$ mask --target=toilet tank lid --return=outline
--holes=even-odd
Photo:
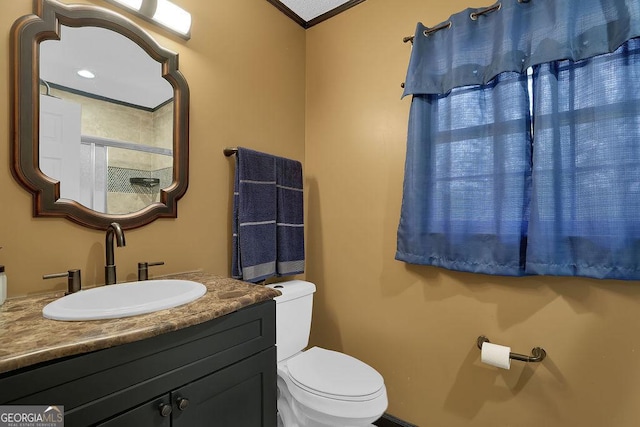
[[[298,280],[292,280],[283,282],[270,284],[265,286],[279,290],[282,295],[274,298],[276,303],[280,303],[313,294],[316,290],[316,285],[308,281]]]

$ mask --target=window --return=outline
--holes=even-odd
[[[466,11],[451,17],[452,27],[427,36],[419,23],[404,92],[413,96],[409,126],[404,190],[396,258],[407,262],[439,266],[457,270],[506,275],[547,274],[633,279],[640,279],[640,121],[640,42],[622,31],[606,31],[612,28],[632,28],[640,35],[639,6],[630,0],[621,11],[621,1],[571,0],[564,2],[505,2],[500,10],[470,21]],[[621,46],[612,53],[608,46]],[[622,38],[611,40],[610,33]],[[575,61],[561,59],[571,55]]]

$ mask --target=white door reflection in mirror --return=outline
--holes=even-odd
[[[80,188],[80,151],[81,129],[81,108],[80,104],[68,101],[48,95],[40,95],[40,138],[39,165],[42,172],[46,175],[60,182],[60,197],[72,200],[79,200]]]

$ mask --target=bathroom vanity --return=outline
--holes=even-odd
[[[13,113],[13,138],[11,167],[17,182],[33,195],[33,216],[64,217],[88,228],[107,231],[106,283],[114,283],[113,237],[124,242],[122,231],[146,225],[158,218],[177,218],[177,201],[187,192],[189,161],[189,87],[178,66],[178,54],[162,46],[132,20],[109,9],[83,4],[68,5],[54,0],[34,0],[32,14],[17,18],[11,30]],[[207,293],[194,302],[157,312],[115,319],[68,322],[43,318],[42,307],[61,297],[62,293],[12,298],[0,307],[0,405],[63,405],[65,426],[221,426],[276,427],[276,403],[275,297],[281,293],[272,289],[203,273],[186,273],[170,277],[205,284]],[[59,190],[95,181],[79,174],[83,170],[112,171],[114,176],[122,176],[115,192],[132,195],[125,207],[94,205],[73,192],[66,195]],[[118,91],[95,93],[95,82],[84,88],[63,84],[56,75],[65,66],[84,62],[97,51],[102,62],[112,65],[107,75],[123,84]],[[70,111],[64,122],[76,130],[64,142],[85,143],[103,153],[99,161],[93,155],[83,163],[74,153],[41,158],[50,142],[40,123],[61,125],[63,103]],[[123,124],[119,118],[132,112],[97,103],[96,98],[118,100],[118,104],[141,105],[139,101],[122,99],[116,92],[132,94],[130,88],[142,86],[141,81],[157,83],[149,93],[162,96],[144,108],[143,122],[162,123],[155,129],[140,129]],[[106,155],[107,148],[160,155],[153,193],[140,185],[149,168],[147,164],[130,164],[130,153],[126,162],[109,164],[108,159],[116,160],[119,156]],[[87,122],[83,122],[79,103],[88,101],[102,109]],[[125,52],[137,52],[127,56],[128,65],[151,63],[150,72],[138,67],[134,74],[117,65]],[[110,192],[107,184],[87,189],[89,194]],[[160,121],[146,114],[164,107]],[[124,78],[113,78],[120,67],[126,71]],[[136,171],[132,177],[118,172],[124,169]],[[87,126],[94,131],[81,136]],[[132,127],[130,132],[121,133],[120,129]],[[53,85],[56,96],[48,96]],[[105,49],[95,48],[105,41]],[[131,78],[143,77],[137,84]],[[49,120],[50,113],[59,118]],[[105,114],[114,111],[109,120]],[[80,45],[91,46],[85,51]]]
[[[63,405],[66,426],[238,426],[276,426],[276,396],[275,304],[272,299],[279,293],[265,287],[200,273],[172,276],[201,282],[207,286],[207,294],[195,302],[171,309],[128,318],[82,322],[62,322],[44,319],[38,311],[53,297],[26,297],[37,303],[17,299],[0,308],[0,341],[0,405]],[[7,330],[23,332],[8,341]]]

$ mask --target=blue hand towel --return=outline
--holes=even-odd
[[[235,186],[234,195],[234,259],[232,269],[232,277],[252,282],[258,282],[276,274],[276,211],[277,207],[276,198],[276,160],[274,156],[239,147],[236,156]]]
[[[269,277],[296,274],[304,271],[304,235],[302,185],[302,168],[299,162],[239,147],[236,156],[236,166],[234,190],[233,227],[232,277],[252,282],[259,282]]]
[[[278,157],[276,161],[277,207],[277,275],[282,276],[297,274],[304,272],[305,257],[304,248],[304,225],[303,202],[303,180],[301,163],[297,161]]]

